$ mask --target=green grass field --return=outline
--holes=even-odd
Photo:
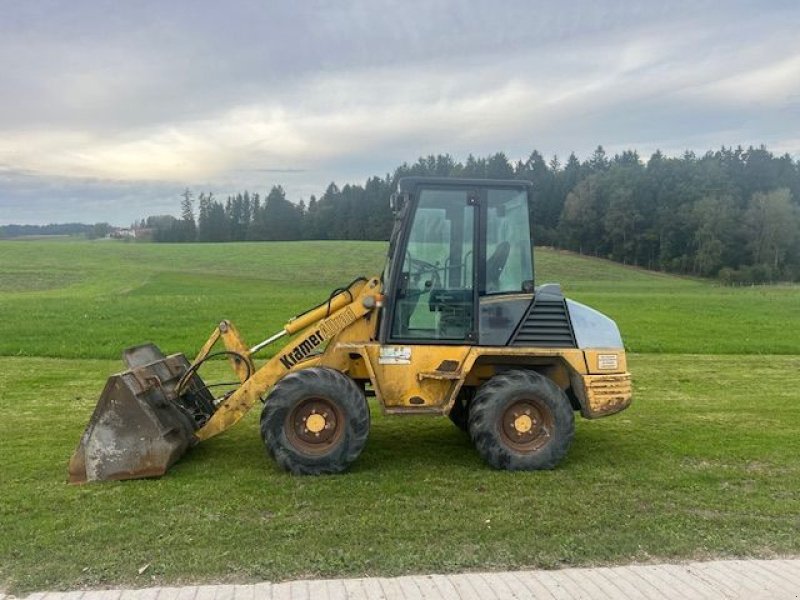
[[[385,246],[377,243],[333,242],[174,246],[101,242],[0,242],[0,451],[0,588],[12,592],[86,586],[265,579],[597,564],[726,556],[767,556],[800,554],[800,287],[723,288],[710,282],[672,277],[551,251],[537,253],[537,281],[561,281],[567,295],[606,312],[618,321],[629,349],[636,396],[630,410],[605,420],[579,422],[575,442],[565,463],[553,472],[507,473],[486,469],[464,436],[444,418],[385,418],[373,406],[373,428],[367,449],[351,471],[339,477],[297,478],[281,472],[264,456],[255,411],[229,432],[197,447],[161,479],[74,487],[65,485],[66,465],[108,375],[120,369],[119,352],[126,346],[152,339],[166,350],[194,353],[220,318],[228,317],[252,343],[281,327],[286,318],[326,298],[329,290],[381,268]]]

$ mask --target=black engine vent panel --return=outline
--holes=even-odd
[[[576,348],[577,346],[566,302],[559,285],[555,284],[548,284],[537,288],[531,305],[516,331],[512,336],[509,345],[513,346],[559,348]]]

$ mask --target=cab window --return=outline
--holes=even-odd
[[[473,247],[475,209],[467,201],[467,192],[456,190],[438,190],[431,188],[420,192],[397,285],[391,337],[406,340],[466,340],[473,329],[473,279],[475,254]]]
[[[532,251],[528,209],[527,192],[520,190],[493,189],[488,191],[487,202],[485,289],[487,294],[522,292],[523,283],[533,281]]]

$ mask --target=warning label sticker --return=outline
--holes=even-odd
[[[603,370],[614,370],[618,368],[618,356],[615,354],[599,354],[597,357],[598,369]]]
[[[410,346],[384,346],[380,348],[379,360],[379,364],[410,364],[412,351]]]

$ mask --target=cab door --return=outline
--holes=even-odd
[[[465,189],[440,189],[426,186],[419,191],[405,242],[399,249],[404,254],[394,260],[402,266],[393,275],[390,290],[392,297],[391,324],[388,342],[454,344],[475,341],[477,328],[475,320],[476,280],[475,276],[478,196],[476,192]]]
[[[426,186],[419,189],[411,206],[410,224],[398,246],[399,255],[394,257],[389,287],[388,322],[380,346],[369,349],[369,359],[379,384],[381,399],[387,411],[419,412],[440,411],[461,379],[461,365],[477,338],[477,317],[476,272],[479,193],[467,188]]]

